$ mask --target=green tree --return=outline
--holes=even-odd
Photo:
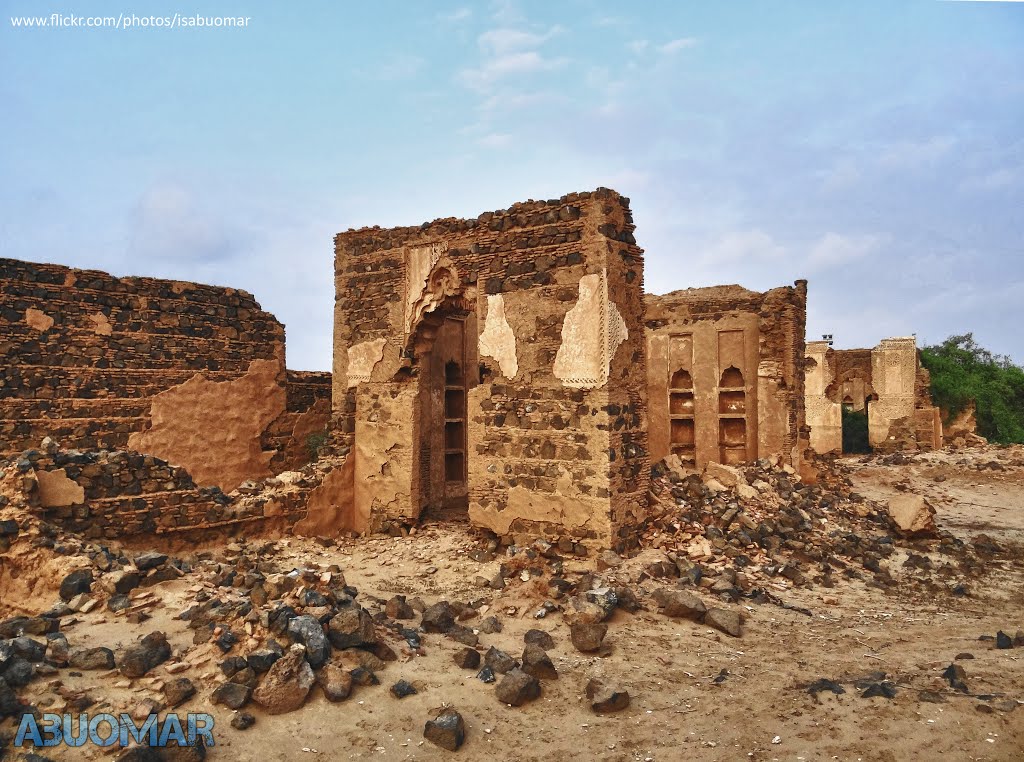
[[[942,408],[951,419],[973,402],[975,403],[979,434],[992,441],[1003,443],[1024,443],[1024,369],[1013,364],[1009,357],[994,354],[976,343],[971,333],[949,337],[939,345],[922,347],[921,356],[922,363],[931,373],[931,395],[934,404]]]

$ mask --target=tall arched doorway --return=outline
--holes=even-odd
[[[468,391],[478,380],[476,349],[476,315],[461,297],[449,297],[422,318],[415,331],[409,372],[419,386],[416,401],[413,452],[413,498],[421,516],[436,519],[466,519],[468,510],[469,422]]]

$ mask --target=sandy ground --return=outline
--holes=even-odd
[[[184,674],[205,686],[177,711],[209,711],[216,717],[215,740],[207,758],[218,760],[412,759],[521,760],[739,760],[1024,760],[1024,648],[1000,650],[982,637],[1024,629],[1024,470],[977,470],[985,455],[942,452],[918,457],[904,466],[852,461],[857,491],[878,500],[907,489],[927,495],[937,509],[939,525],[966,539],[983,532],[1007,547],[962,597],[912,586],[885,590],[845,579],[834,588],[794,589],[779,577],[768,588],[784,601],[811,610],[810,616],[769,604],[749,606],[743,636],[737,639],[690,622],[668,619],[651,608],[632,615],[618,610],[609,622],[610,653],[598,657],[575,651],[559,613],[533,618],[541,601],[530,583],[512,584],[500,593],[473,585],[474,576],[493,576],[499,561],[480,564],[468,556],[481,543],[465,526],[433,524],[406,538],[371,538],[328,547],[291,537],[277,543],[276,559],[282,567],[322,568],[339,565],[365,607],[398,593],[434,600],[487,600],[482,616],[497,615],[505,627],[501,633],[481,636],[481,644],[520,655],[526,629],[548,629],[557,645],[550,653],[561,678],[544,682],[541,699],[516,709],[503,705],[473,671],[457,669],[451,656],[463,646],[441,635],[425,635],[422,656],[405,652],[379,673],[381,686],[355,688],[350,699],[333,705],[315,688],[302,710],[272,717],[249,705],[258,722],[245,732],[230,728],[231,711],[209,702],[219,655],[210,644],[193,648],[184,659],[194,666]],[[191,633],[176,616],[199,587],[189,577],[154,588],[162,600],[149,621],[130,629],[112,614],[96,611],[64,630],[73,645],[125,646],[152,629],[164,629],[178,653],[191,647]],[[66,686],[87,688],[114,707],[130,706],[148,696],[159,697],[159,680],[168,678],[162,667],[136,682],[100,672],[61,678]],[[457,753],[442,751],[422,739],[424,721],[442,704],[454,705],[466,719],[467,741]],[[631,705],[620,713],[601,716],[592,713],[582,693],[593,676],[630,691]],[[862,698],[854,682],[878,670],[898,686],[895,698]],[[959,654],[970,694],[954,692],[940,674]],[[55,759],[109,759],[99,751],[58,749],[48,754]],[[806,686],[822,677],[841,682],[846,692],[809,694]],[[401,678],[412,682],[420,692],[399,701],[386,688]],[[33,683],[29,695],[45,702],[53,689],[44,678]]]

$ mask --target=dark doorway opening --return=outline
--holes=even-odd
[[[864,454],[871,453],[872,449],[869,443],[867,405],[861,410],[854,410],[852,405],[842,404],[842,450],[844,454]]]
[[[470,332],[464,315],[441,310],[430,316],[431,328],[430,344],[420,344],[419,369],[418,473],[420,504],[424,517],[436,520],[466,520],[468,516],[468,429],[467,396],[469,385],[467,341]]]

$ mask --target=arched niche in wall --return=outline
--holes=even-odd
[[[719,411],[719,437],[720,459],[723,464],[743,463],[747,458],[746,391],[745,380],[741,371],[734,366],[728,366],[720,376],[718,405]]]
[[[678,456],[684,465],[695,466],[695,439],[694,398],[692,377],[688,371],[680,368],[671,375],[669,390],[670,440],[672,453]]]

